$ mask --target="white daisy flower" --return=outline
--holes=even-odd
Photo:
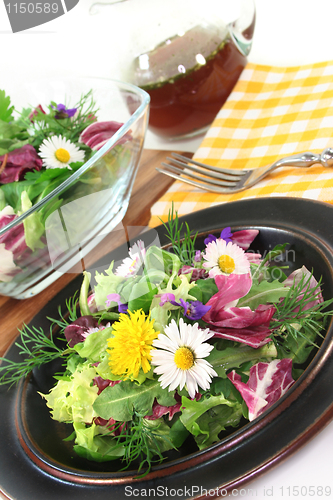
[[[43,164],[47,169],[51,168],[70,168],[68,164],[75,162],[80,162],[84,160],[84,152],[67,139],[60,136],[53,136],[44,140],[40,147],[39,153],[41,158],[43,159]]]
[[[209,277],[212,278],[220,274],[224,275],[235,274],[247,274],[250,270],[250,264],[243,249],[231,242],[228,243],[224,240],[218,239],[208,244],[204,253],[203,257],[206,262],[203,263],[203,267],[209,270]]]
[[[169,391],[174,391],[178,386],[181,391],[185,385],[190,397],[194,399],[199,385],[204,391],[209,389],[212,378],[217,375],[210,363],[203,359],[208,356],[213,346],[204,342],[215,334],[208,329],[203,330],[199,328],[198,323],[193,324],[186,324],[181,318],[179,321],[179,329],[174,319],[165,328],[165,333],[160,333],[157,339],[153,340],[152,346],[156,348],[151,350],[152,359],[151,364],[156,366],[154,372],[160,376],[159,380],[163,389],[169,386]]]
[[[136,275],[140,268],[143,264],[145,258],[146,250],[144,246],[144,242],[142,240],[138,240],[129,250],[129,257],[125,258],[122,263],[115,271],[115,275],[125,277],[123,278],[128,278]]]

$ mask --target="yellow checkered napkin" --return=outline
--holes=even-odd
[[[233,91],[215,119],[194,156],[196,160],[215,166],[239,169],[255,168],[270,164],[283,157],[300,152],[310,151],[318,154],[325,148],[333,145],[333,61],[304,66],[284,68],[251,64],[247,65]],[[275,171],[253,187],[242,192],[228,195],[220,195],[204,191],[181,182],[176,181],[166,193],[152,208],[151,227],[160,224],[159,217],[166,220],[172,201],[179,216],[212,206],[232,201],[248,198],[276,196],[284,196],[308,198],[333,203],[333,170],[318,165],[308,168],[283,167]]]

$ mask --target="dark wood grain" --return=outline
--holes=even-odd
[[[166,151],[152,150],[144,150],[142,155],[138,172],[133,189],[128,210],[122,222],[123,226],[146,226],[150,218],[150,210],[152,206],[164,193],[173,182],[171,178],[157,172],[155,168],[161,164],[171,152]],[[22,327],[23,324],[30,322],[37,312],[43,307],[63,288],[79,274],[72,272],[64,275],[42,292],[35,296],[24,300],[19,300],[0,295],[0,357],[6,351],[18,334],[17,329]],[[104,240],[99,251],[101,256],[125,242],[120,239],[116,239],[109,237]],[[94,249],[94,259],[99,256]]]

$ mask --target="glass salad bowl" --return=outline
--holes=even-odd
[[[127,209],[145,138],[150,100],[148,94],[134,85],[111,80],[94,78],[74,79],[69,78],[37,81],[21,85],[17,101],[10,90],[0,91],[0,99],[2,106],[0,113],[0,294],[20,299],[28,298],[40,292],[74,266],[104,238],[123,218]]]

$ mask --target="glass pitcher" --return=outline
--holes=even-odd
[[[252,0],[115,0],[113,2],[93,4],[89,13],[109,16],[111,24],[110,35],[117,38],[116,50],[121,70],[121,78],[140,87],[149,93],[151,100],[149,126],[150,130],[158,135],[169,139],[190,137],[204,132],[210,125],[232,90],[247,62],[247,56],[250,52],[255,24],[255,6]]]

